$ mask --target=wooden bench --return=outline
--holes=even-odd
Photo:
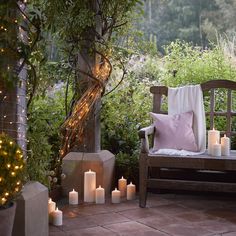
[[[207,154],[195,156],[181,156],[155,155],[149,152],[149,136],[155,134],[155,129],[153,125],[139,130],[139,136],[141,140],[141,150],[139,160],[139,200],[140,207],[146,207],[147,189],[149,188],[168,189],[180,190],[201,191],[226,192],[236,192],[236,175],[231,175],[236,169],[236,151],[231,151],[230,156],[214,157]],[[236,119],[236,112],[232,112],[233,94],[233,90],[236,90],[236,82],[225,80],[212,80],[201,85],[204,97],[204,102],[208,103],[209,107],[206,111],[206,117],[210,122],[210,129],[212,129],[214,125],[214,120],[218,117],[225,117],[226,129],[221,131],[221,134],[225,134],[230,137],[236,136],[236,132],[232,128],[232,121],[234,116]],[[149,89],[153,95],[153,112],[158,113],[165,114],[168,113],[162,110],[162,105],[163,97],[168,96],[168,88],[164,86],[154,86]],[[225,111],[215,111],[216,102],[215,97],[217,89],[224,89],[226,93],[226,107]],[[226,180],[228,174],[228,183]]]

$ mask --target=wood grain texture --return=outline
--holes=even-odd
[[[140,182],[140,207],[146,207],[147,188],[169,189],[178,190],[203,191],[224,192],[236,192],[236,183],[233,178],[228,182],[224,182],[225,180],[224,176],[234,173],[236,170],[236,151],[232,150],[229,156],[216,157],[205,154],[194,156],[180,156],[154,155],[149,152],[148,139],[147,141],[149,135],[154,135],[155,129],[150,132],[150,128],[144,128],[139,133],[140,138],[143,140],[141,150],[139,162],[140,174],[139,172]],[[210,127],[213,128],[215,116],[226,117],[226,130],[222,130],[220,134],[227,134],[228,137],[236,136],[236,132],[232,130],[232,117],[236,115],[236,114],[232,109],[232,91],[236,89],[236,82],[225,80],[214,80],[201,84],[201,87],[204,94],[210,93],[210,112],[205,113],[210,116]],[[162,105],[163,96],[168,96],[168,88],[164,86],[152,86],[149,91],[153,94],[153,112],[163,114]],[[227,110],[223,112],[215,111],[215,99],[216,89],[227,89],[227,94],[226,98]],[[193,172],[197,174],[193,179],[189,179],[189,173]],[[217,177],[216,181],[212,181],[216,173],[221,173]],[[204,175],[207,179],[202,179]],[[171,173],[174,169],[174,175]],[[175,176],[172,180],[171,176]],[[205,175],[204,171],[208,172]],[[204,173],[202,176],[200,172]],[[214,176],[212,178],[207,176]],[[154,175],[151,174],[155,171]]]

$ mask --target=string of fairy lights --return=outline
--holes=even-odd
[[[94,81],[93,85],[88,88],[74,106],[71,114],[64,123],[62,127],[63,132],[63,138],[62,147],[60,151],[60,156],[63,157],[75,146],[79,143],[83,143],[84,141],[85,124],[88,118],[93,106],[99,97],[100,98],[112,70],[112,66],[107,58],[108,57],[103,56],[102,63],[96,65],[93,71],[93,75],[88,75],[88,79],[93,79]]]
[[[0,134],[0,207],[10,202],[13,198],[20,190],[22,186],[23,182],[24,174],[23,176],[25,162],[24,161],[22,150],[20,148],[13,140],[6,135],[4,134]]]
[[[1,73],[1,80],[13,83],[16,76],[17,78],[17,85],[15,89],[6,88],[5,82],[0,85],[0,130],[3,132],[8,134],[13,137],[23,150],[24,154],[26,154],[27,147],[26,130],[27,113],[26,108],[26,65],[24,65],[24,58],[21,58],[22,52],[22,47],[19,45],[24,45],[28,46],[30,42],[30,38],[28,36],[26,31],[28,27],[27,17],[24,13],[26,8],[26,0],[22,1],[19,1],[8,3],[12,5],[6,5],[5,15],[0,18],[0,34],[4,34],[5,42],[0,44],[0,54],[2,62],[1,65],[3,73]]]

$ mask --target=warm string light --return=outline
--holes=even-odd
[[[71,115],[64,123],[62,127],[63,133],[64,138],[62,143],[62,147],[59,154],[63,157],[77,144],[83,142],[84,132],[84,126],[86,121],[93,106],[97,100],[100,96],[110,75],[111,71],[111,65],[108,60],[109,59],[104,58],[104,63],[96,65],[96,66],[93,72],[94,73],[93,78],[96,78],[97,83],[95,83],[87,89],[80,99],[76,103],[74,107]]]
[[[13,140],[3,133],[1,134],[0,135],[0,142],[1,146],[0,153],[0,206],[1,206],[11,201],[14,197],[20,190],[22,185],[22,180],[20,179],[24,179],[22,171],[24,167],[24,163],[23,154],[20,148],[15,144]]]

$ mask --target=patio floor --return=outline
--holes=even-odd
[[[236,236],[236,197],[232,196],[200,195],[166,194],[148,194],[147,208],[139,208],[138,199],[131,201],[124,200],[119,204],[111,204],[109,198],[105,205],[85,204],[80,204],[76,207],[72,207],[67,204],[66,200],[62,200],[58,204],[63,213],[63,226],[58,227],[50,226],[50,236],[91,236],[95,235],[102,236],[110,236],[114,235],[131,236],[133,235],[138,236],[191,236]]]

